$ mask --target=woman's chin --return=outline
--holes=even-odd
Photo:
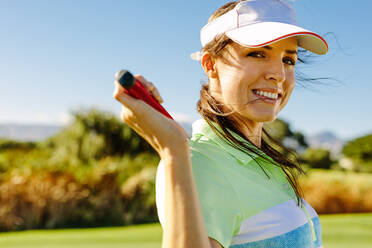
[[[245,115],[245,119],[246,118],[253,121],[258,122],[269,122],[273,121],[277,118],[277,114],[273,113],[264,113],[260,112],[262,113],[258,113],[250,115]]]

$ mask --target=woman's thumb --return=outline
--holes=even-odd
[[[116,81],[115,82],[115,89],[112,97],[127,107],[131,109],[135,109],[135,107],[138,103],[138,99],[135,98],[124,92],[124,88]]]

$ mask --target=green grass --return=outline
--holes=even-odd
[[[367,213],[365,214],[342,214],[324,215],[320,215],[320,219],[322,230],[322,236],[323,240],[324,248],[372,248],[372,213]]]
[[[125,227],[96,228],[84,229],[41,230],[35,230],[16,232],[0,233],[0,247],[3,248],[120,248],[161,248],[162,231],[159,224],[148,224],[146,225],[140,225]]]
[[[162,231],[159,224],[148,224],[146,225],[139,225],[127,227],[98,228],[90,229],[74,229],[52,230],[36,230],[16,232],[0,233],[0,247],[3,248],[108,248],[161,248],[161,241]],[[368,248],[372,247],[372,213],[365,214],[321,215],[320,219],[322,227],[322,232],[324,248]]]

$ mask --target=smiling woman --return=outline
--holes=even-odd
[[[288,50],[297,51],[297,41],[296,37],[292,37],[273,43],[270,49],[252,48],[247,49],[236,43],[227,46],[224,52],[227,53],[226,58],[232,62],[226,64],[225,61],[218,59],[214,61],[216,65],[215,70],[209,70],[205,68],[209,78],[211,86],[211,95],[229,109],[224,112],[233,111],[252,123],[260,123],[274,120],[279,112],[286,104],[293,90],[295,81],[294,74],[294,67],[296,60],[296,55],[288,54]],[[202,64],[213,63],[210,55],[207,51],[202,58]],[[256,127],[252,125],[250,129],[255,130],[261,127]],[[260,140],[257,140],[255,145],[260,147]]]
[[[298,47],[317,54],[324,54],[329,50],[326,41],[315,33],[298,26],[293,7],[284,0],[247,0],[227,3],[215,12],[201,31],[202,52],[199,57],[208,81],[201,90],[197,108],[203,118],[193,123],[192,138],[188,139],[178,124],[155,112],[149,107],[125,95],[117,82],[114,97],[124,105],[122,118],[147,140],[158,152],[161,158],[158,168],[156,182],[156,199],[159,218],[163,228],[163,247],[228,247],[232,248],[255,247],[322,247],[321,230],[318,215],[314,210],[303,198],[297,179],[298,173],[304,173],[299,165],[274,149],[269,144],[273,140],[263,128],[263,123],[275,120],[278,114],[286,105],[292,93],[295,83],[295,66],[298,59]],[[143,78],[139,78],[146,85],[150,84]]]

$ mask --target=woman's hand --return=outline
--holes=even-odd
[[[123,87],[116,81],[114,82],[115,88],[113,97],[122,104],[121,119],[149,143],[158,153],[162,159],[169,155],[182,153],[188,146],[188,137],[182,126],[175,121],[170,119],[151,107],[143,101],[135,98],[125,93]],[[162,103],[163,101],[156,87],[150,82],[140,75],[133,76],[138,80],[149,90],[159,103]]]
[[[122,104],[122,112],[121,116],[122,120],[132,128],[148,142],[159,154],[164,163],[164,171],[165,197],[164,201],[165,222],[162,247],[188,247],[211,248],[204,223],[192,170],[191,162],[190,149],[187,135],[183,127],[173,120],[165,116],[141,100],[132,97],[124,92],[124,88],[115,80],[115,89],[113,97]],[[160,104],[161,98],[156,87],[139,75],[135,76],[146,88],[150,90]]]

